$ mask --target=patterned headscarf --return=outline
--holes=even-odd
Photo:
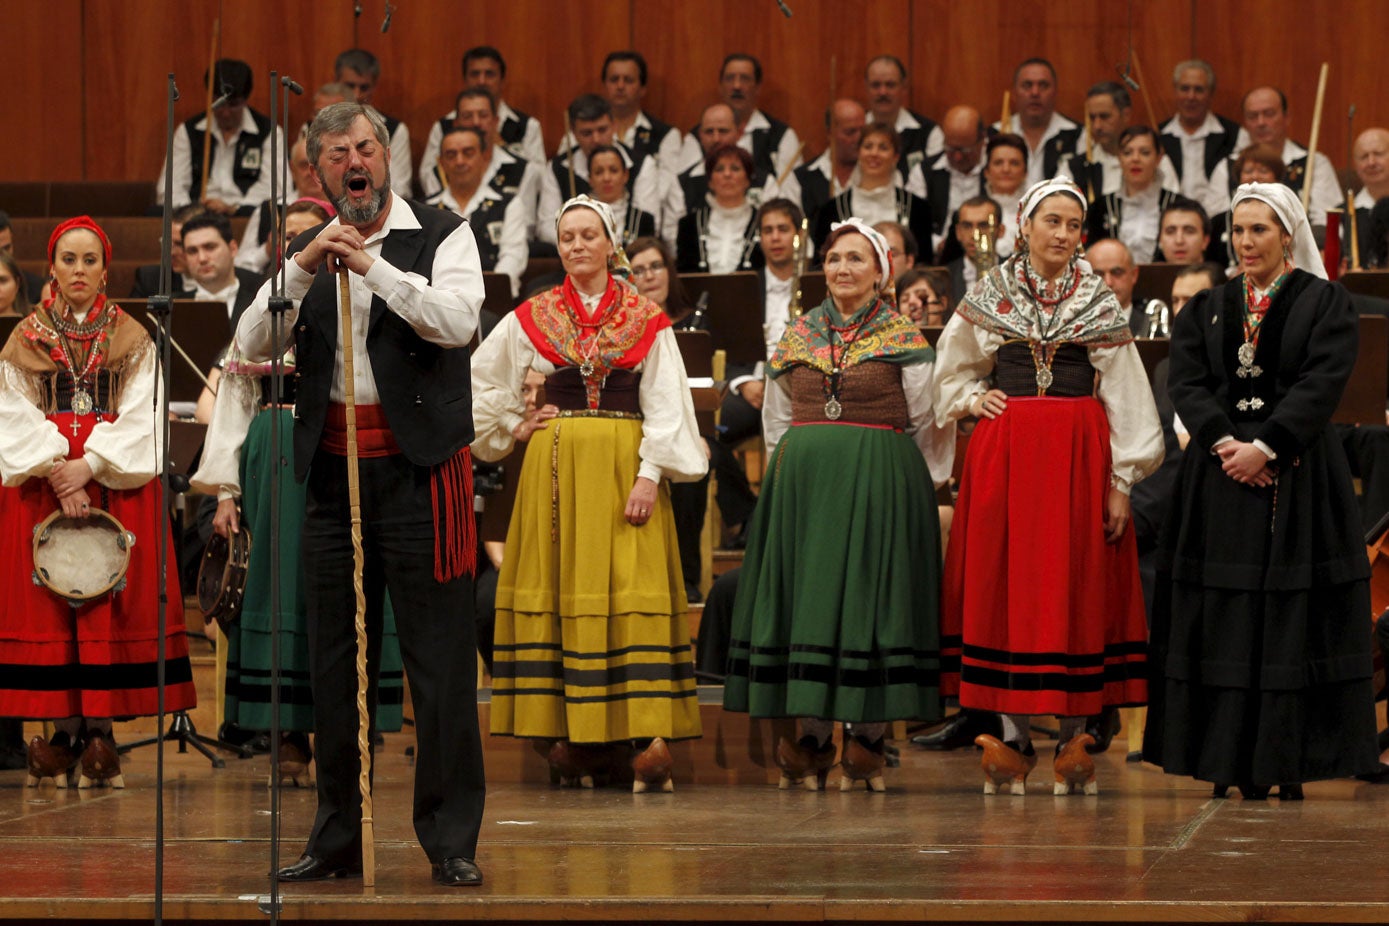
[[[1042,201],[1053,194],[1064,193],[1073,196],[1080,205],[1083,217],[1087,209],[1086,196],[1071,179],[1061,176],[1047,180],[1043,180],[1030,187],[1019,202],[1018,221],[1019,226],[1024,219],[1030,218]]]
[[[602,222],[606,235],[615,248],[620,245],[620,240],[617,232],[614,218],[608,205],[587,195],[581,194],[570,199],[563,204],[556,213],[554,220],[557,235],[560,221],[565,213],[574,208],[589,208],[596,212]]]
[[[1324,279],[1328,278],[1322,258],[1317,248],[1307,215],[1298,196],[1292,189],[1281,183],[1249,183],[1238,186],[1231,204],[1231,213],[1243,201],[1256,200],[1264,203],[1272,208],[1283,226],[1292,236],[1292,261],[1294,266]]]

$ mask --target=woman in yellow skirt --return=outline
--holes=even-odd
[[[592,786],[595,777],[626,778],[625,752],[634,744],[644,750],[636,758],[634,791],[658,784],[669,790],[670,757],[664,742],[701,735],[683,583],[667,481],[696,481],[707,472],[707,455],[698,434],[684,366],[666,313],[609,273],[618,240],[607,206],[582,195],[565,203],[556,216],[558,248],[566,274],[563,284],[524,303],[493,330],[472,361],[476,455],[483,460],[500,460],[519,441],[528,442],[498,581],[491,722],[492,734],[534,738],[546,747],[562,781]],[[544,375],[546,404],[527,414],[521,392],[529,369]]]

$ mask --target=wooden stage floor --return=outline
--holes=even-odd
[[[356,880],[286,887],[282,894],[285,921],[396,923],[421,920],[520,923],[1068,923],[1389,922],[1389,879],[1383,875],[1389,836],[1389,787],[1344,781],[1308,785],[1304,803],[1212,801],[1205,786],[1123,761],[1122,736],[1100,763],[1100,796],[1055,798],[1049,789],[1049,742],[1038,742],[1044,756],[1027,797],[983,796],[974,750],[930,754],[904,742],[901,768],[888,770],[888,793],[777,791],[772,771],[757,781],[717,770],[694,776],[685,768],[675,794],[561,790],[539,780],[537,759],[511,740],[489,740],[489,795],[479,860],[487,881],[479,890],[436,887],[410,829],[409,734],[394,734],[378,760],[376,806],[377,884],[368,891]],[[125,791],[25,789],[23,772],[0,772],[0,920],[149,922],[153,907],[154,751],[146,749],[127,759]],[[267,892],[269,800],[266,759],[230,760],[222,771],[171,748],[167,755],[165,921],[266,920],[256,901]],[[312,791],[285,789],[282,862],[296,859],[313,814]],[[736,737],[737,723],[707,704],[705,742],[676,753],[712,765]]]

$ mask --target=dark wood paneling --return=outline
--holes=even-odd
[[[293,124],[301,123],[310,115],[312,87],[331,78],[332,57],[352,42],[351,3],[308,0],[240,0],[223,4],[213,0],[180,0],[176,2],[118,2],[90,0],[84,4],[88,47],[85,107],[87,132],[86,175],[88,179],[154,178],[164,158],[165,74],[173,71],[181,96],[174,110],[180,122],[203,111],[207,101],[202,77],[209,63],[214,22],[221,12],[221,56],[244,59],[254,70],[252,108],[269,113],[269,71],[272,67],[299,80],[310,92],[290,103]]]
[[[597,89],[600,61],[609,49],[635,47],[647,56],[652,70],[647,103],[650,111],[685,128],[716,95],[716,75],[723,55],[738,48],[760,56],[766,69],[762,106],[796,127],[812,156],[823,147],[822,112],[831,95],[862,97],[862,64],[877,52],[897,53],[910,65],[914,107],[937,118],[951,104],[968,101],[993,119],[1016,62],[1032,54],[1051,57],[1060,73],[1059,108],[1075,117],[1090,83],[1113,77],[1128,51],[1127,8],[1110,0],[1083,0],[1040,6],[993,0],[887,0],[852,4],[831,0],[787,0],[795,15],[787,20],[770,0],[563,2],[559,0],[416,0],[397,2],[389,32],[380,33],[383,2],[364,0],[361,18],[353,18],[353,0],[10,0],[5,10],[8,85],[2,114],[14,133],[0,155],[0,180],[153,179],[162,160],[164,73],[174,70],[182,92],[177,117],[186,118],[201,110],[212,21],[223,11],[222,54],[246,59],[257,72],[253,106],[267,109],[267,71],[272,64],[311,89],[330,79],[333,56],[355,43],[373,50],[384,62],[377,105],[410,125],[418,153],[432,121],[450,108],[461,83],[459,55],[470,44],[494,44],[509,58],[508,100],[542,119],[551,149],[562,132],[562,108],[576,93]],[[1318,62],[1334,55],[1320,146],[1341,166],[1345,163],[1347,106],[1358,105],[1357,127],[1389,123],[1389,102],[1378,92],[1386,77],[1377,0],[1326,0],[1312,17],[1298,0],[1271,0],[1258,6],[1149,1],[1134,4],[1133,33],[1160,119],[1171,109],[1171,65],[1195,53],[1211,59],[1220,75],[1216,109],[1236,117],[1242,92],[1259,83],[1277,83],[1290,95],[1293,137],[1308,135]],[[290,107],[296,123],[309,115],[307,96]]]
[[[1078,0],[1044,5],[1011,3],[1000,0],[963,4],[949,0],[913,0],[912,44],[915,80],[926,111],[940,113],[953,104],[963,103],[976,106],[990,122],[998,118],[1004,91],[1010,89],[1016,64],[1030,57],[1048,57],[1058,72],[1058,110],[1079,121],[1087,88],[1098,81],[1118,79],[1117,66],[1127,59],[1129,33],[1125,5],[1108,0]],[[1176,62],[1190,56],[1192,0],[1166,0],[1134,4],[1133,37],[1159,120],[1167,119],[1171,107],[1170,70]],[[1135,96],[1135,119],[1147,122],[1142,95]]]
[[[758,56],[765,73],[759,105],[764,111],[790,123],[806,143],[808,157],[819,153],[825,145],[824,112],[832,97],[864,98],[862,70],[869,58],[886,52],[909,62],[908,22],[912,11],[907,0],[852,5],[838,0],[792,0],[793,17],[787,19],[773,2],[720,2],[690,3],[679,0],[645,0],[634,5],[633,28],[635,47],[647,57],[653,71],[647,97],[648,109],[684,129],[695,123],[703,108],[718,99],[717,78],[724,55],[737,50]]]
[[[376,102],[382,109],[409,124],[417,162],[432,122],[451,109],[462,84],[461,56],[468,47],[485,44],[497,47],[507,60],[507,103],[542,120],[547,150],[553,150],[562,133],[563,107],[578,93],[600,89],[599,69],[607,50],[628,47],[630,40],[629,9],[627,3],[605,2],[561,3],[550,0],[507,0],[503,3],[441,0],[398,4],[388,33],[380,34],[380,5],[369,3],[359,28],[360,43],[382,59],[383,75]],[[330,56],[325,77],[332,77]]]
[[[83,25],[80,0],[10,0],[0,14],[0,26],[5,52],[5,89],[0,104],[0,118],[5,136],[0,145],[0,180],[18,181],[83,179],[81,136],[84,62],[79,52],[83,45]]]
[[[1356,104],[1356,132],[1369,126],[1389,126],[1389,99],[1383,91],[1389,72],[1384,46],[1386,6],[1378,0],[1324,0],[1311,6],[1283,0],[1258,6],[1257,16],[1242,4],[1207,3],[1201,6],[1201,29],[1193,38],[1197,53],[1215,62],[1221,79],[1215,98],[1220,110],[1239,120],[1242,95],[1259,84],[1282,88],[1289,101],[1289,136],[1306,145],[1311,131],[1320,64],[1328,60],[1330,67],[1318,147],[1340,168],[1347,167],[1348,107]]]

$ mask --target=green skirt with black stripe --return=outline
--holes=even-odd
[[[792,425],[775,448],[752,521],[734,612],[724,699],[725,709],[763,717],[814,717],[849,722],[880,722],[904,719],[936,719],[939,715],[939,596],[941,584],[940,531],[931,478],[918,447],[908,435],[888,429],[836,424]]]
[[[272,421],[279,421],[281,454],[279,559],[280,727],[283,731],[313,731],[313,704],[309,673],[309,654],[304,593],[301,582],[300,543],[306,501],[305,486],[293,478],[293,416],[288,410],[261,411],[250,424],[241,455],[242,519],[254,538],[245,584],[245,599],[239,619],[227,638],[228,656],[225,696],[225,719],[249,730],[271,729],[271,645],[270,542],[272,530],[270,482],[274,467],[271,451]],[[388,594],[385,601],[376,718],[377,729],[388,732],[401,730],[404,687],[402,659]]]
[[[534,434],[525,454],[497,587],[491,725],[493,734],[599,743],[656,737],[677,740],[701,735],[684,587],[668,490],[663,482],[650,520],[642,526],[630,525],[622,514],[639,470],[640,420],[562,417]]]

